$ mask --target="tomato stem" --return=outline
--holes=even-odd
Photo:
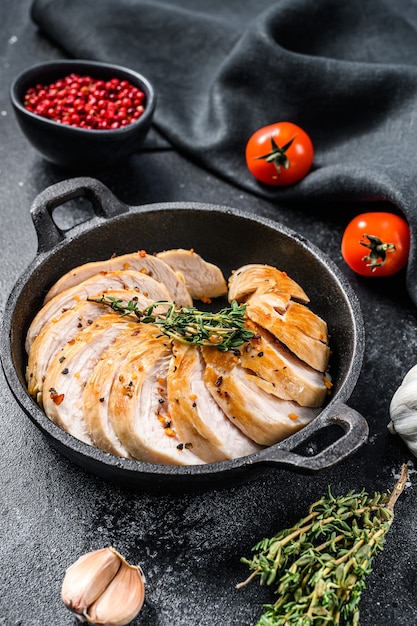
[[[387,252],[395,252],[396,248],[394,244],[382,242],[380,238],[376,236],[364,234],[363,237],[368,239],[368,243],[362,239],[359,243],[371,251],[361,259],[364,261],[370,261],[367,265],[373,273],[378,267],[381,267],[385,264]]]
[[[271,151],[264,155],[259,156],[254,158],[257,160],[263,160],[274,165],[279,175],[281,172],[281,168],[288,170],[290,166],[290,162],[286,154],[287,150],[289,149],[296,137],[295,134],[284,146],[280,147],[277,145],[272,135],[271,135],[270,139],[271,143]]]

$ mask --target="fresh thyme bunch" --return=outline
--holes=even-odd
[[[140,311],[136,300],[132,299],[127,302],[103,294],[100,298],[88,298],[88,300],[106,305],[123,316],[135,315],[141,323],[152,323],[158,326],[162,333],[185,344],[194,345],[213,346],[222,351],[235,350],[255,334],[244,325],[246,305],[232,301],[231,306],[221,309],[218,313],[202,312],[194,307],[185,307],[177,308],[176,303],[164,301],[156,301],[146,308]],[[166,310],[162,313],[155,313],[155,309],[162,306]]]
[[[342,624],[359,626],[359,604],[366,577],[372,570],[373,556],[383,548],[386,534],[392,524],[394,504],[404,488],[408,473],[407,466],[403,464],[401,476],[391,495],[376,493],[371,497],[364,491],[358,493],[350,492],[343,496],[333,497],[329,489],[327,498],[323,497],[311,506],[308,515],[291,528],[283,530],[271,539],[263,539],[252,549],[257,554],[251,559],[242,558],[241,562],[247,564],[253,572],[246,581],[237,585],[238,589],[245,585],[256,576],[260,576],[260,584],[270,585],[277,581],[277,602],[263,606],[266,610],[256,626],[332,626]]]

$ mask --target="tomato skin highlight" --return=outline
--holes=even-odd
[[[394,275],[406,266],[408,259],[410,247],[410,229],[406,220],[400,216],[389,212],[370,212],[357,215],[348,225],[343,234],[341,244],[341,253],[348,266],[357,274],[370,277],[384,277]],[[386,250],[385,257],[377,260],[383,264],[371,267],[371,260],[363,257],[369,256],[370,248],[363,245],[360,241],[370,244],[370,240],[366,236],[379,238],[383,244],[393,244],[395,248]]]
[[[280,186],[286,186],[296,183],[306,176],[310,170],[314,159],[314,148],[310,137],[302,128],[290,122],[279,122],[259,128],[249,139],[246,146],[245,156],[248,169],[257,180],[267,185]],[[273,152],[274,142],[280,149],[293,139],[292,143],[285,152],[288,162],[288,169],[283,166],[277,168],[273,161],[269,162],[263,157]]]

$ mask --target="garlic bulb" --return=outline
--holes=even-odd
[[[141,570],[138,566],[131,566],[112,546],[90,552],[82,556],[67,569],[62,585],[61,594],[62,599],[66,606],[78,616],[82,621],[103,626],[124,626],[134,619],[143,606],[145,595],[145,579]]]
[[[391,400],[389,411],[391,420],[387,426],[389,431],[394,434],[398,434],[404,441],[414,456],[417,456],[417,364],[408,371],[400,385],[395,392]]]

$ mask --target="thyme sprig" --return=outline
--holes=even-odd
[[[196,307],[178,307],[174,302],[162,301],[156,301],[143,310],[139,309],[137,301],[133,298],[127,302],[104,294],[99,298],[88,298],[88,300],[109,306],[113,310],[123,316],[134,315],[141,323],[151,323],[157,325],[162,333],[185,344],[191,345],[212,346],[223,352],[230,351],[237,351],[240,346],[254,336],[253,332],[244,325],[246,305],[232,301],[231,306],[222,309],[216,313],[199,311]],[[155,310],[161,306],[159,313]]]
[[[243,587],[256,577],[260,576],[260,584],[270,585],[277,581],[276,591],[278,598],[275,603],[264,605],[266,611],[261,617],[256,626],[333,626],[341,624],[359,626],[359,604],[362,592],[366,586],[366,577],[372,570],[374,554],[383,549],[385,538],[394,518],[394,504],[403,490],[408,476],[407,466],[403,465],[400,477],[391,495],[376,493],[371,497],[364,490],[358,493],[352,491],[343,496],[334,497],[328,489],[328,494],[310,507],[308,515],[291,528],[283,530],[271,539],[264,539],[252,548],[256,554],[252,559],[242,558],[241,562],[247,564],[253,572],[246,581],[238,584],[238,588]]]

